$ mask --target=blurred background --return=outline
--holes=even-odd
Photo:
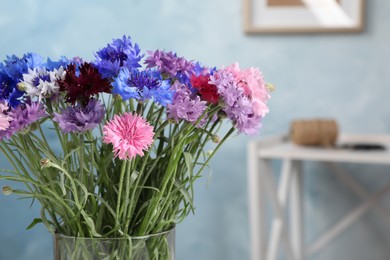
[[[211,168],[197,184],[195,197],[196,213],[178,225],[176,246],[177,260],[226,260],[249,259],[249,235],[247,199],[246,148],[248,141],[288,131],[291,120],[298,118],[324,117],[337,119],[342,133],[390,133],[389,71],[390,65],[390,15],[390,2],[386,0],[367,0],[365,30],[361,33],[266,35],[246,35],[243,31],[243,15],[242,0],[214,0],[204,1],[182,0],[123,0],[107,1],[101,0],[67,1],[19,0],[1,2],[0,15],[0,60],[5,59],[6,55],[34,52],[57,59],[62,55],[93,59],[94,52],[103,47],[114,38],[129,34],[140,46],[142,51],[158,49],[173,50],[180,56],[199,61],[210,66],[228,65],[238,61],[241,67],[259,67],[268,82],[272,82],[277,88],[269,103],[272,112],[264,119],[261,134],[255,137],[237,136],[226,143],[211,163]],[[52,239],[43,226],[38,226],[32,230],[24,230],[34,218],[39,216],[39,205],[11,196],[0,195],[0,260],[52,259]],[[304,168],[316,171],[305,175],[305,207],[306,241],[310,242],[351,209],[361,203],[354,194],[348,192],[320,165],[309,163]],[[372,212],[366,214],[324,250],[310,258],[314,260],[344,259],[365,260],[384,260],[390,258],[390,225]],[[352,165],[345,165],[366,189],[373,192],[390,180],[387,167]],[[9,168],[4,156],[0,154],[0,168]],[[390,199],[381,202],[385,207],[390,208]]]

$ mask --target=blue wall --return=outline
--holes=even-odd
[[[343,132],[366,133],[390,133],[390,123],[388,117],[390,113],[389,91],[390,73],[390,29],[390,2],[386,0],[371,0],[366,5],[366,31],[358,34],[288,35],[268,35],[248,36],[243,33],[241,0],[192,1],[188,0],[127,0],[105,1],[101,0],[67,1],[20,0],[16,1],[2,1],[0,11],[0,59],[4,59],[7,54],[22,54],[30,50],[54,58],[61,55],[82,57],[92,59],[94,51],[100,48],[112,39],[124,34],[131,35],[143,50],[158,49],[174,50],[180,55],[199,60],[208,65],[227,65],[239,60],[242,67],[259,66],[268,80],[278,87],[270,102],[271,112],[264,122],[262,136],[286,132],[291,119],[303,117],[328,117],[337,118]],[[206,172],[204,178],[198,182],[196,193],[196,215],[189,217],[177,227],[177,260],[226,260],[249,259],[249,233],[247,207],[246,166],[246,143],[253,138],[238,136],[229,141],[212,162],[212,173]],[[42,226],[26,232],[25,228],[39,213],[39,206],[35,205],[29,210],[30,202],[0,195],[0,260],[52,259],[51,238]],[[328,228],[349,209],[358,205],[359,201],[354,195],[347,192],[320,165],[308,164],[307,169],[317,169],[316,174],[306,174],[306,195],[307,242],[311,241],[321,232]],[[372,213],[368,213],[328,248],[311,259],[379,259],[388,259],[390,255],[390,226]],[[354,165],[343,165],[356,173],[356,177],[372,192],[390,179],[384,173],[389,170],[381,167],[358,167]],[[9,167],[0,154],[0,168]]]

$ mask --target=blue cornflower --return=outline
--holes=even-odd
[[[24,92],[23,92],[17,88],[17,84],[23,79],[23,74],[28,72],[28,69],[39,68],[43,66],[43,60],[41,56],[37,54],[31,53],[27,53],[21,58],[14,55],[7,57],[0,65],[0,99],[6,100],[11,107],[15,107],[22,103]]]
[[[9,100],[10,98],[11,93],[13,93],[15,89],[14,86],[16,85],[13,79],[8,75],[4,69],[4,66],[1,62],[0,64],[0,100],[5,100],[10,104]],[[23,93],[20,94],[23,95]]]
[[[148,89],[154,89],[158,88],[161,84],[161,83],[158,78],[153,77],[149,71],[141,71],[133,70],[128,79],[128,82],[129,86],[133,86],[139,89],[139,90]]]
[[[27,73],[28,69],[39,68],[43,67],[43,60],[42,56],[39,55],[34,53],[26,53],[28,54],[24,54],[22,58],[20,58],[14,55],[10,56],[9,57],[8,55],[6,60],[4,60],[4,65],[2,69],[3,71],[17,83],[18,83],[21,78],[22,78],[22,74]]]
[[[24,57],[23,55],[22,60],[26,60],[27,68],[33,69],[31,68],[40,68],[44,67],[44,60],[42,56],[38,54],[34,53],[26,53],[28,54],[24,54]]]
[[[59,69],[61,67],[65,68],[73,61],[71,60],[70,60],[64,56],[60,56],[62,57],[58,60],[56,61],[52,61],[49,57],[44,65],[45,68],[49,71],[51,71],[55,69]]]
[[[100,72],[104,78],[108,78],[117,76],[121,68],[128,68],[129,70],[140,67],[139,63],[143,56],[144,55],[140,55],[140,49],[137,43],[133,44],[130,37],[123,36],[123,39],[116,39],[110,44],[109,44],[104,48],[99,51],[95,55],[97,59],[95,63]]]
[[[132,98],[136,99],[140,99],[140,98],[137,87],[128,85],[128,79],[130,78],[130,74],[129,70],[126,68],[124,69],[123,69],[119,72],[118,77],[117,76],[112,84],[113,88],[111,93],[118,94],[121,96],[123,100],[128,100]]]
[[[113,85],[113,93],[118,94],[125,100],[132,98],[143,101],[153,99],[162,106],[166,106],[172,102],[173,98],[174,91],[170,89],[170,85],[168,80],[162,80],[161,75],[157,72],[148,70],[144,71],[139,71],[134,69],[130,71],[126,68],[123,68],[119,73],[118,77],[114,80]]]
[[[167,106],[173,102],[173,98],[174,92],[171,88],[171,85],[169,80],[162,80],[161,83],[158,88],[154,88],[150,89],[144,88],[143,93],[143,99],[152,99],[152,98],[158,103],[163,106]]]

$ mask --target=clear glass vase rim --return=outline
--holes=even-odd
[[[137,240],[146,239],[158,236],[167,234],[175,230],[175,226],[172,227],[164,231],[147,235],[141,236],[118,237],[92,237],[94,238],[88,237],[79,237],[67,235],[56,232],[54,234],[55,237],[58,238],[74,239],[91,240],[126,240],[130,239],[133,240]]]

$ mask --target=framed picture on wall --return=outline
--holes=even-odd
[[[296,33],[339,32],[358,32],[363,30],[364,14],[364,5],[365,0],[244,0],[244,29],[246,33]]]

